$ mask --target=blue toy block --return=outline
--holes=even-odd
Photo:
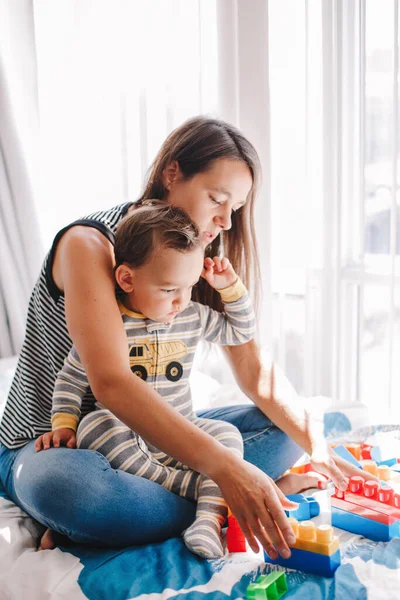
[[[271,559],[264,551],[264,558],[266,562],[288,568],[326,577],[333,577],[336,570],[340,565],[340,550],[338,550],[330,556],[295,548],[290,548],[291,554],[291,558],[285,559],[279,555],[277,560]]]
[[[397,458],[393,458],[378,462],[378,466],[383,466],[385,465],[391,467],[397,464]]]
[[[332,525],[350,532],[358,534],[375,541],[389,541],[395,537],[400,537],[400,521],[396,521],[395,523],[388,525],[367,518],[354,513],[350,513],[344,510],[332,506]]]
[[[340,445],[334,448],[334,452],[344,459],[351,463],[355,466],[361,469],[361,465],[349,451],[344,446]]]
[[[288,517],[292,517],[299,521],[309,520],[314,517],[318,516],[320,513],[320,505],[314,497],[306,497],[302,494],[294,494],[290,495],[287,495],[287,498],[292,501],[298,503],[298,508],[294,510],[285,510],[285,512]]]

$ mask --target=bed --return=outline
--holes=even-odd
[[[9,500],[4,491],[0,489],[0,600],[84,600],[165,600],[221,600],[246,598],[246,587],[261,574],[266,574],[278,568],[264,563],[261,552],[257,555],[250,550],[245,554],[228,554],[223,559],[211,561],[202,560],[189,552],[180,539],[171,539],[164,543],[113,550],[101,550],[77,545],[36,552],[36,540],[45,529]],[[340,541],[342,563],[333,579],[307,575],[297,571],[287,571],[288,592],[285,598],[316,600],[330,599],[351,600],[378,598],[388,600],[400,599],[400,539],[394,539],[387,543],[377,543],[337,529]],[[203,373],[196,372],[197,385],[193,387],[206,392],[210,403],[223,402],[230,403],[243,401],[243,397],[237,394],[230,383],[222,385]],[[15,365],[15,358],[0,362],[0,416]],[[320,523],[329,523],[329,493],[321,491],[309,490],[319,501],[322,508],[320,516],[316,520]]]

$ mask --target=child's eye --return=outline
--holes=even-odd
[[[161,289],[161,291],[166,293],[170,293],[176,290],[174,289]]]

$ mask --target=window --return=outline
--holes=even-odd
[[[391,409],[390,418],[397,418],[395,410],[400,390],[400,373],[397,367],[400,357],[400,286],[399,267],[400,253],[399,206],[400,196],[398,176],[399,154],[398,101],[398,3],[393,0],[383,3],[378,0],[357,3],[308,1],[294,5],[288,1],[270,0],[271,170],[273,225],[273,275],[275,342],[275,356],[301,394],[327,394],[340,405],[354,406],[365,403],[373,417],[379,413],[380,422]]]

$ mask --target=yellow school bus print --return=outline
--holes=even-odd
[[[162,342],[152,342],[148,339],[144,339],[139,341],[130,347],[129,352],[130,365],[132,372],[144,380],[150,375],[154,375],[158,374],[165,375],[168,380],[175,382],[181,378],[183,373],[183,364],[177,359],[181,358],[187,354],[187,346],[181,340],[173,340]]]

